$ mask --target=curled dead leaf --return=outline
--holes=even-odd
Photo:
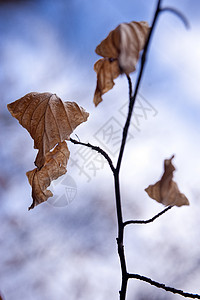
[[[52,152],[46,153],[44,165],[41,169],[36,168],[33,170],[26,173],[30,184],[32,187],[32,194],[33,202],[29,208],[29,210],[33,208],[37,205],[46,201],[49,197],[53,196],[52,192],[46,188],[51,184],[51,180],[54,180],[63,175],[67,172],[66,168],[70,153],[68,149],[67,145],[65,141],[64,141],[56,146]]]
[[[102,100],[101,96],[112,88],[114,84],[113,79],[117,78],[121,73],[128,74],[135,71],[137,62],[139,58],[139,53],[144,47],[149,31],[149,27],[147,22],[139,22],[122,23],[109,33],[109,34],[96,48],[96,53],[105,58],[99,60],[95,63],[94,68],[97,74],[97,84],[93,101],[96,107]]]
[[[12,103],[8,104],[8,109],[14,118],[15,117],[21,125],[27,129],[34,141],[34,148],[39,150],[35,163],[39,169],[43,166],[45,158],[45,154],[51,150],[56,144],[70,138],[70,135],[77,126],[86,121],[89,115],[84,109],[74,102],[63,102],[56,94],[46,93],[40,93],[32,92],[19,99]]]
[[[120,25],[118,25],[115,29],[111,31],[105,39],[96,47],[95,52],[99,55],[105,58],[107,58],[118,59],[118,58],[120,54],[120,44],[121,40]]]
[[[31,171],[27,172],[27,176],[32,189],[33,202],[29,209],[30,209],[47,200],[53,194],[46,188],[50,185],[51,181],[66,173],[66,167],[70,154],[66,143],[64,140],[70,139],[70,135],[77,126],[86,121],[89,115],[84,109],[74,102],[63,102],[56,94],[46,93],[34,93],[32,92],[19,99],[12,103],[8,104],[8,109],[14,118],[15,117],[21,125],[27,129],[34,141],[34,148],[39,149],[35,164],[37,168]],[[49,151],[54,148],[52,152]]]
[[[96,62],[94,66],[94,69],[97,74],[97,84],[95,92],[93,101],[96,107],[102,100],[101,96],[108,91],[113,88],[114,83],[113,79],[117,78],[119,76],[120,72],[118,64],[119,63],[115,60],[111,61],[111,60],[104,58],[106,59],[101,59]]]
[[[158,202],[159,202],[167,206],[177,206],[179,207],[185,205],[189,205],[189,202],[185,195],[179,191],[177,184],[172,179],[175,168],[171,162],[174,157],[174,154],[170,159],[166,159],[164,162],[164,172],[160,180],[153,185],[149,185],[145,190],[149,196],[150,197]]]
[[[138,22],[133,21],[129,23],[122,23],[109,33],[109,34],[96,48],[96,53],[101,56],[105,58],[118,59],[119,67],[122,73],[128,74],[134,71],[139,57],[139,52],[143,49],[150,29],[147,22],[142,21]]]

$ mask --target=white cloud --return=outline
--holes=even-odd
[[[177,23],[171,24],[165,22],[165,27],[163,26],[158,38],[155,46],[154,44],[154,49],[157,53],[157,58],[160,63],[163,69],[170,69],[173,79],[176,83],[181,89],[182,94],[185,94],[185,100],[186,98],[190,104],[200,106],[200,41],[200,28],[198,24],[194,23],[188,31],[183,28],[174,26]]]

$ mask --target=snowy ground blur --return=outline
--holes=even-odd
[[[55,93],[64,100],[73,100],[90,112],[89,121],[81,125],[75,132],[82,141],[89,141],[106,149],[116,162],[118,146],[109,134],[109,127],[120,133],[125,120],[128,96],[126,77],[117,78],[115,87],[103,97],[104,101],[95,109],[92,102],[96,81],[93,65],[98,58],[94,51],[97,44],[113,29],[121,22],[146,20],[151,24],[156,1],[134,0],[121,1],[117,0],[91,0],[87,1],[73,0],[24,0],[18,1],[0,0],[0,190],[0,292],[5,300],[93,300],[118,299],[118,291],[120,287],[120,270],[116,247],[117,230],[112,176],[106,163],[94,154],[74,145],[69,145],[71,156],[66,176],[57,184],[52,185],[56,197],[30,211],[26,211],[31,203],[31,191],[25,173],[34,167],[33,162],[36,155],[30,136],[8,112],[6,105],[32,91]],[[186,194],[190,202],[190,207],[174,208],[152,224],[141,226],[129,226],[125,233],[125,247],[129,272],[137,273],[186,291],[200,294],[200,245],[199,241],[200,189],[199,185],[200,113],[200,2],[196,0],[163,0],[163,6],[172,5],[185,14],[190,24],[190,30],[186,30],[182,22],[173,15],[165,13],[160,17],[151,46],[136,108],[134,121],[131,126],[121,174],[121,184],[124,219],[148,219],[164,208],[149,198],[143,190],[159,179],[163,169],[163,160],[175,154],[174,163],[176,167],[175,178],[181,191]],[[141,282],[131,280],[128,287],[127,300],[160,300],[181,299],[181,297],[164,292]],[[131,76],[135,83],[136,74]]]

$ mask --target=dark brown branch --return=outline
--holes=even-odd
[[[132,96],[132,83],[131,79],[129,75],[126,75],[128,81],[129,89],[129,100],[131,100]]]
[[[126,294],[128,281],[129,277],[128,279],[128,273],[124,273],[122,277],[122,281],[121,290],[119,291],[120,297],[120,299],[124,299],[126,298]]]
[[[80,141],[75,140],[71,138],[70,137],[70,141],[74,144],[76,144],[84,146],[91,148],[91,149],[96,151],[102,155],[107,161],[113,173],[115,170],[115,169],[113,165],[112,161],[108,154],[102,149],[98,146],[95,146],[89,143],[84,143]]]
[[[154,16],[154,17],[150,31],[145,45],[141,59],[141,63],[138,77],[137,79],[135,88],[133,96],[130,99],[128,114],[125,125],[123,131],[122,140],[121,144],[116,168],[119,172],[123,155],[129,128],[133,110],[136,99],[141,81],[144,70],[145,62],[146,62],[146,58],[149,47],[150,42],[153,32],[155,28],[156,22],[158,18],[160,11],[161,0],[159,0],[157,6]],[[129,91],[130,89],[130,82],[129,77],[127,77],[129,82]]]
[[[157,214],[153,217],[147,220],[129,220],[123,223],[124,225],[124,227],[130,224],[147,224],[152,222],[158,218],[172,208],[174,206],[169,206],[163,210],[159,213]]]
[[[118,230],[118,236],[117,241],[118,249],[118,253],[120,261],[122,278],[121,289],[119,293],[120,293],[120,300],[125,300],[126,296],[127,285],[128,281],[127,272],[125,255],[123,241],[124,228],[123,227],[123,221],[121,205],[120,187],[119,180],[119,175],[116,169],[115,168],[114,176],[115,188],[116,208],[117,212]]]
[[[124,152],[125,147],[129,128],[132,115],[134,106],[138,92],[144,70],[146,59],[151,37],[154,30],[155,26],[160,10],[161,0],[158,0],[157,6],[154,17],[152,25],[144,49],[141,60],[140,68],[133,96],[132,95],[132,83],[130,78],[127,74],[127,78],[129,86],[129,102],[128,113],[126,121],[123,130],[122,139],[118,157],[116,168],[114,172],[115,186],[116,207],[117,209],[118,231],[118,236],[117,240],[118,246],[118,252],[121,266],[122,282],[120,294],[120,300],[125,300],[128,280],[127,272],[125,255],[123,242],[124,228],[121,205],[121,201],[119,181],[119,175],[122,159]]]
[[[128,74],[127,77],[129,88],[129,102],[128,113],[126,121],[123,130],[122,139],[118,156],[116,168],[114,167],[111,159],[106,152],[99,147],[91,145],[90,143],[84,143],[71,139],[70,140],[72,143],[81,145],[86,146],[96,151],[104,156],[108,162],[112,171],[114,176],[115,190],[116,205],[118,226],[118,235],[117,239],[118,251],[121,267],[122,280],[120,294],[120,300],[125,300],[126,296],[127,287],[128,279],[133,278],[139,279],[147,282],[153,285],[171,292],[186,296],[186,295],[190,295],[190,299],[193,294],[185,293],[179,290],[173,288],[167,287],[163,284],[161,284],[141,275],[127,273],[126,261],[125,256],[123,241],[124,231],[124,227],[129,224],[146,224],[152,222],[163,214],[172,207],[169,207],[164,210],[152,218],[148,220],[144,221],[136,221],[132,220],[123,222],[123,217],[122,213],[121,200],[119,177],[120,169],[126,143],[129,128],[134,106],[139,89],[144,70],[147,55],[151,39],[159,14],[160,13],[166,11],[170,11],[178,15],[185,24],[187,23],[181,14],[175,10],[167,7],[162,9],[160,6],[162,0],[158,0],[156,9],[153,20],[145,46],[143,52],[141,59],[140,67],[134,91],[133,94],[132,87],[132,83]],[[199,297],[194,297],[200,299]]]
[[[185,16],[179,11],[174,8],[170,7],[165,7],[161,9],[160,8],[160,12],[170,12],[176,15],[183,23],[188,30],[190,26],[189,27],[189,23]]]
[[[128,274],[128,278],[138,279],[139,280],[144,281],[158,288],[164,289],[166,291],[176,294],[178,294],[184,297],[195,299],[200,299],[200,295],[198,294],[194,294],[182,291],[182,290],[167,286],[164,284],[154,281],[151,279],[147,277],[141,275],[135,274]]]

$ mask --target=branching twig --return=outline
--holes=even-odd
[[[152,222],[158,218],[172,208],[174,206],[169,206],[163,210],[159,213],[157,214],[153,217],[147,220],[129,220],[123,223],[124,227],[130,224],[147,224]]]
[[[161,8],[160,11],[161,12],[170,12],[176,15],[183,23],[188,30],[189,26],[190,28],[189,23],[188,21],[183,14],[179,11],[175,9],[172,7],[163,7],[165,8]]]
[[[123,130],[122,139],[118,157],[117,164],[114,174],[115,184],[115,188],[116,206],[117,210],[118,230],[118,236],[117,240],[118,244],[118,252],[120,260],[122,276],[122,282],[120,294],[120,300],[125,300],[127,287],[128,279],[126,268],[126,262],[123,242],[124,228],[121,205],[121,200],[119,182],[119,174],[123,155],[127,138],[129,128],[132,115],[135,102],[143,73],[147,54],[150,42],[151,37],[154,30],[157,19],[159,14],[160,8],[161,0],[159,0],[157,6],[152,25],[145,45],[144,50],[142,55],[140,68],[133,96],[132,95],[132,84],[129,76],[127,76],[128,81],[129,85],[129,105],[127,118]]]
[[[107,160],[110,167],[112,171],[113,173],[115,169],[114,167],[111,159],[107,153],[102,149],[98,146],[95,146],[89,143],[86,143],[72,139],[71,137],[70,140],[72,143],[88,147],[92,149],[93,150],[97,151],[99,153]]]
[[[160,8],[162,0],[158,0],[156,9],[153,20],[145,46],[142,54],[140,67],[134,91],[133,94],[132,87],[132,83],[128,74],[127,77],[129,88],[129,102],[128,113],[126,121],[123,130],[122,139],[116,166],[116,169],[113,165],[113,162],[109,156],[104,150],[97,146],[92,145],[89,143],[84,143],[70,138],[70,141],[75,144],[83,145],[92,149],[104,156],[108,163],[113,173],[115,186],[115,194],[117,215],[118,229],[118,235],[117,239],[118,251],[120,261],[122,278],[120,294],[120,300],[126,300],[126,295],[128,280],[131,278],[139,279],[147,282],[155,286],[180,295],[187,297],[200,299],[200,296],[188,293],[183,292],[183,291],[168,287],[163,284],[154,281],[149,278],[140,275],[134,274],[129,274],[127,270],[124,247],[123,243],[124,231],[125,226],[129,224],[147,224],[152,222],[173,207],[170,206],[168,207],[156,215],[152,218],[148,220],[131,220],[124,222],[123,221],[121,202],[120,185],[119,176],[122,159],[124,152],[132,115],[136,99],[143,74],[150,42],[158,17],[161,12],[167,11],[171,12],[175,14],[183,21],[186,26],[188,26],[188,23],[184,16],[179,12],[177,10],[170,7]]]
[[[125,255],[123,242],[124,228],[126,225],[135,223],[136,224],[146,224],[152,222],[172,207],[167,207],[164,211],[155,216],[151,219],[146,221],[128,221],[124,223],[123,220],[121,205],[121,199],[119,183],[119,175],[122,159],[123,156],[129,129],[134,106],[138,92],[145,66],[147,53],[149,48],[150,42],[159,14],[167,10],[172,12],[179,16],[183,22],[187,25],[187,23],[181,13],[180,13],[173,9],[167,7],[163,9],[161,7],[161,0],[158,0],[157,7],[154,16],[151,28],[142,54],[140,67],[138,77],[136,83],[134,92],[132,97],[132,85],[130,77],[127,74],[127,78],[129,86],[129,105],[127,118],[123,130],[122,139],[118,157],[116,168],[114,173],[115,185],[115,191],[117,212],[118,228],[118,236],[117,240],[118,244],[118,252],[120,260],[122,277],[122,282],[120,294],[120,300],[125,300],[126,296],[126,292],[128,280],[130,277],[127,272]]]
[[[168,291],[175,294],[178,294],[184,297],[195,299],[200,299],[200,295],[198,294],[194,294],[182,291],[182,290],[167,286],[164,284],[154,281],[151,279],[147,277],[141,275],[135,274],[128,274],[128,278],[138,279],[142,281],[144,281],[158,288],[165,289],[163,290]]]

